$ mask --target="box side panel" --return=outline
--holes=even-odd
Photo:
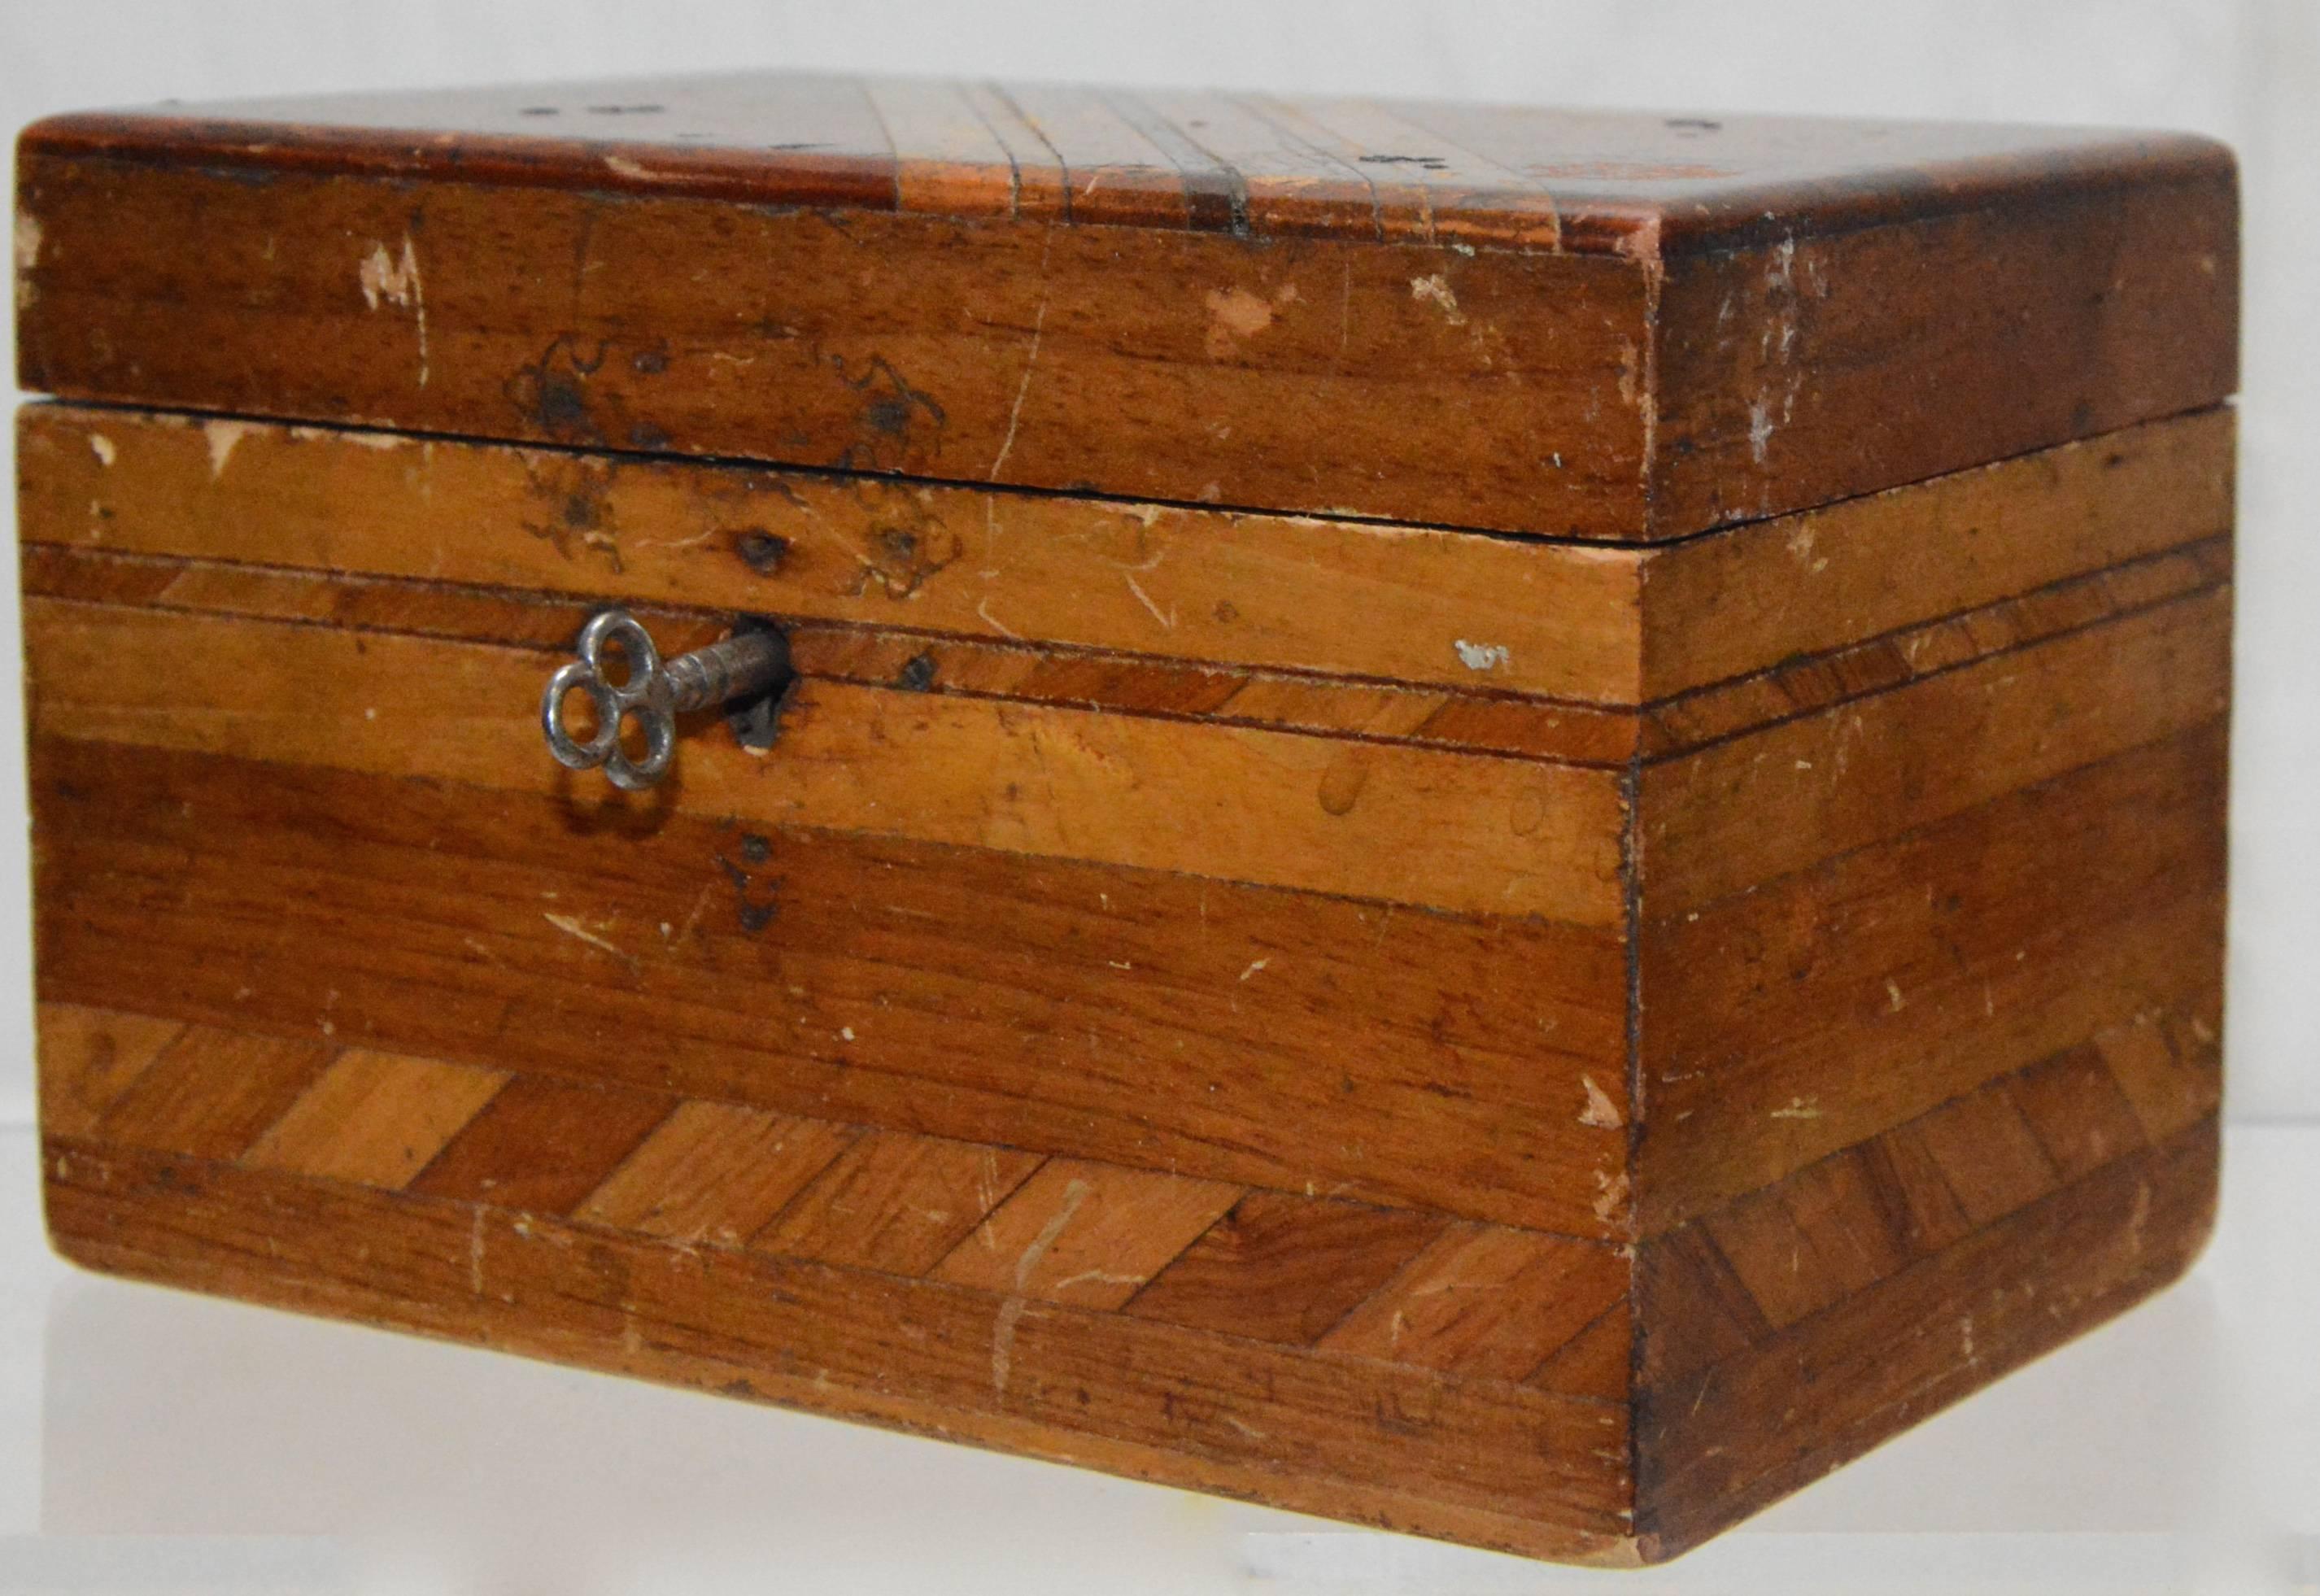
[[[1646,736],[1672,742],[1641,770],[1638,1115],[1638,1523],[1646,1555],[1670,1555],[2154,1290],[2186,1267],[2212,1220],[2220,1051],[2230,610],[2228,539],[2206,514],[2144,529],[2134,543],[2162,550],[1898,634],[1886,666],[1855,650],[1775,672],[1781,711],[1721,688]],[[2174,516],[2186,501],[2158,494],[2150,513]]]
[[[19,172],[20,382],[63,396],[646,452],[681,451],[942,479],[1618,540],[1643,533],[1648,295],[1641,265],[1625,257],[1482,252],[1437,246],[760,207],[700,199],[55,157],[31,148]]]
[[[1885,489],[2110,430],[2220,403],[2236,387],[2238,273],[2236,180],[2227,159],[2190,177],[2171,163],[2154,168],[2161,178],[2048,195],[2020,195],[1984,210],[1819,239],[1776,239],[1745,249],[1671,261],[1659,305],[1657,443],[1651,512],[1656,536],[1672,536]]]

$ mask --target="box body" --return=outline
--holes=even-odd
[[[1459,122],[1454,156],[1400,148],[1454,112],[1063,93],[1042,109],[974,86],[864,86],[890,125],[886,159],[739,157],[726,90],[614,96],[699,122],[647,144],[556,141],[492,120],[572,105],[76,120],[28,134],[16,238],[24,376],[20,450],[50,1220],[60,1248],[98,1267],[897,1425],[1478,1545],[1604,1563],[1666,1557],[2172,1279],[2204,1237],[2214,1197],[2230,590],[2232,227],[2228,159],[2189,142],[1922,131],[1927,185],[1812,168],[1810,126],[1735,127],[1724,160],[1670,158],[1681,121]],[[784,626],[798,673],[770,749],[690,724],[668,784],[630,797],[553,766],[537,740],[539,686],[592,610],[630,605],[672,655],[754,615]],[[856,102],[810,78],[749,104],[843,119]],[[1210,146],[1262,125],[1278,159],[1228,160]],[[1517,135],[1596,154],[1514,160]],[[1013,150],[977,165],[936,136]]]

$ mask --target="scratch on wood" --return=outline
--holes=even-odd
[[[985,598],[977,604],[976,615],[1001,634],[1011,639],[1020,640],[1020,635],[989,612],[989,599]]]
[[[1121,576],[1131,593],[1164,630],[1174,630],[1175,624],[1174,613],[1163,612],[1136,580],[1134,576],[1123,571]]]
[[[629,957],[621,949],[601,936],[590,931],[578,917],[543,911],[543,918],[557,929],[583,942],[626,961]]]
[[[103,433],[91,431],[87,440],[92,451],[104,467],[111,467],[117,457],[117,450],[112,440]]]
[[[1004,1398],[1010,1370],[1012,1344],[1018,1322],[1028,1306],[1028,1299],[1022,1294],[1031,1274],[1047,1250],[1066,1229],[1092,1190],[1085,1181],[1074,1178],[1068,1182],[1061,1206],[1020,1256],[1014,1270],[1014,1293],[1003,1300],[994,1321],[992,1362],[994,1398]]]
[[[1013,401],[1002,441],[985,479],[996,482],[1015,441],[1025,401],[1035,372],[1049,299],[1047,270],[1056,230],[1051,223],[1045,236],[1039,269],[1040,298],[1035,313],[1023,372]]]
[[[1092,1268],[1064,1278],[1055,1283],[1054,1292],[1060,1293],[1078,1284],[1091,1283],[1127,1285],[1141,1285],[1146,1278],[1138,1274],[1119,1274]]]

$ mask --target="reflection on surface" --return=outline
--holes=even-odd
[[[75,1277],[54,1298],[49,1334],[42,1528],[63,1535],[336,1536],[403,1549],[454,1542],[461,1562],[537,1588],[619,1589],[679,1566],[838,1571],[876,1560],[895,1581],[963,1589],[981,1563],[994,1586],[1024,1589],[1015,1555],[1031,1552],[1061,1588],[1182,1590],[1188,1560],[1288,1589],[1551,1590],[1575,1582],[1554,1571],[1396,1537],[1318,1530],[1312,1521],[797,1415],[111,1281]],[[2211,1315],[2194,1284],[2047,1364],[1790,1503],[1685,1564],[1689,1588],[1717,1572],[1798,1574],[1796,1563],[1745,1543],[1776,1530],[2152,1530],[2184,1525],[2202,1485],[2214,1401],[2195,1380],[2153,1381],[2152,1372],[2204,1370]]]

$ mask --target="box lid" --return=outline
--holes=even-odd
[[[2236,198],[2229,152],[2193,137],[2051,129],[1569,111],[766,75],[261,102],[55,118],[22,136],[14,240],[21,384],[75,397],[622,450],[666,452],[1606,541],[1654,541],[1857,494],[2225,399],[2235,385]]]

